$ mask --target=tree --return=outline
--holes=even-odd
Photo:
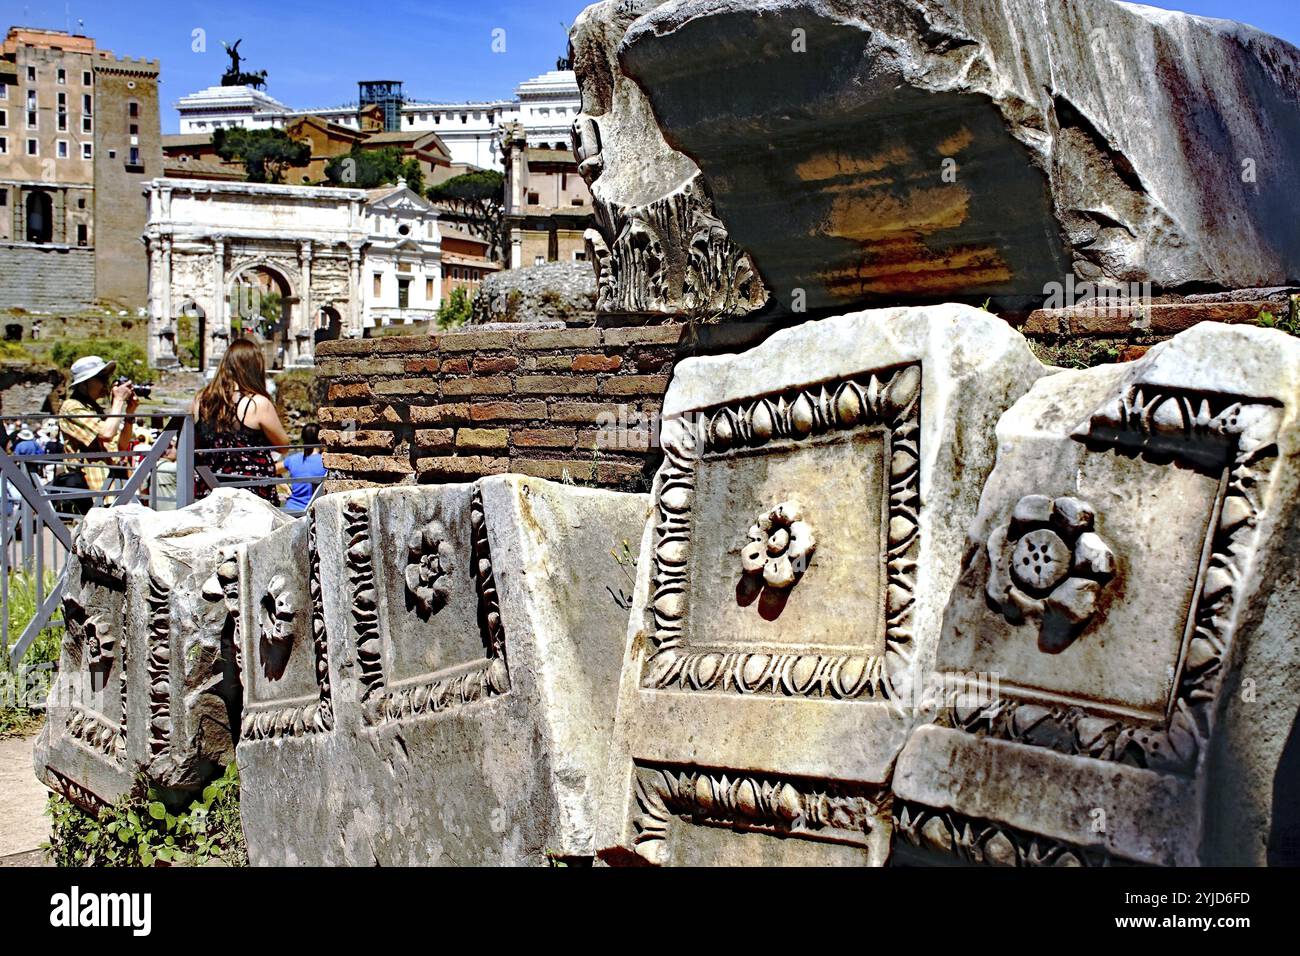
[[[384,185],[395,185],[399,180],[404,180],[407,186],[418,194],[423,192],[424,186],[423,169],[415,158],[405,158],[400,147],[385,147],[377,149],[368,149],[354,143],[348,155],[330,160],[325,169],[327,182],[334,186],[369,189]]]
[[[499,261],[504,254],[503,242],[505,205],[503,173],[493,170],[478,170],[450,178],[429,188],[427,197],[444,209],[444,218],[463,224],[472,232],[488,242],[488,253],[490,260]]]
[[[217,129],[213,135],[213,144],[219,156],[227,162],[238,161],[244,164],[248,182],[283,183],[285,172],[290,168],[308,165],[311,159],[310,144],[291,139],[282,129],[248,129],[238,127]]]
[[[472,306],[465,287],[456,287],[450,294],[445,302],[440,305],[437,314],[437,327],[441,330],[456,328],[466,324],[472,314]]]

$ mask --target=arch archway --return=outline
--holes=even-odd
[[[25,201],[25,241],[32,243],[48,243],[53,241],[53,202],[50,194],[42,190],[33,190],[27,193]]]
[[[242,336],[250,339],[263,347],[267,369],[285,367],[292,325],[293,308],[297,301],[292,280],[285,271],[266,261],[255,261],[232,271],[227,290],[231,340]]]

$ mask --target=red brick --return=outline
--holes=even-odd
[[[1237,302],[1193,302],[1142,304],[1122,304],[1038,310],[1032,313],[1021,331],[1028,335],[1123,335],[1136,331],[1159,335],[1176,334],[1204,321],[1231,323],[1254,323],[1262,311],[1278,311],[1280,304],[1264,300]]]
[[[469,359],[465,358],[459,358],[457,359],[446,359],[441,362],[441,372],[446,375],[463,375],[469,373]]]
[[[594,472],[593,462],[589,459],[542,460],[528,459],[515,459],[512,463],[512,468],[516,473],[552,480],[563,480],[586,481],[591,480]]]
[[[578,349],[599,347],[601,343],[601,332],[597,329],[558,329],[554,330],[521,333],[518,337],[518,343],[521,348],[532,350],[559,349]]]
[[[457,448],[465,448],[479,450],[503,450],[509,446],[509,430],[504,428],[461,428],[456,431],[455,443]]]
[[[369,384],[365,382],[357,383],[332,383],[329,387],[327,394],[328,400],[332,401],[352,398],[369,399],[371,395]]]
[[[494,474],[500,474],[509,470],[510,460],[505,457],[459,456],[423,457],[417,460],[416,471],[422,478],[449,480],[471,479]]]
[[[455,403],[426,406],[413,406],[410,411],[410,420],[416,424],[458,424],[470,420],[470,406],[465,403]]]
[[[323,456],[323,464],[327,470],[344,472],[351,474],[410,474],[415,470],[407,460],[389,456],[368,456],[333,453],[326,451]]]
[[[512,433],[514,444],[518,447],[570,448],[574,447],[577,437],[576,428],[521,429]]]
[[[371,424],[376,419],[376,410],[374,406],[325,406],[317,409],[317,420],[319,424],[345,424],[349,422],[354,422],[359,425]]]
[[[596,468],[596,481],[602,484],[625,486],[646,477],[646,466],[642,464],[626,462],[598,462]]]
[[[1136,361],[1146,354],[1151,346],[1126,346],[1119,349],[1117,361],[1122,363]]]
[[[505,377],[487,377],[467,376],[469,377],[445,379],[441,382],[443,396],[500,395],[509,394],[512,390],[510,379]]]
[[[403,378],[401,379],[394,379],[373,383],[371,387],[374,393],[379,395],[421,396],[429,394],[435,390],[436,386],[429,378]]]
[[[533,375],[521,375],[516,377],[514,389],[521,394],[563,395],[570,394],[594,394],[597,389],[597,380],[591,376]]]
[[[497,374],[514,371],[519,365],[518,359],[512,356],[482,357],[475,357],[473,364],[473,369],[476,374]]]
[[[584,430],[579,434],[577,447],[583,450],[595,449],[604,452],[622,452],[640,454],[650,450],[652,438],[657,438],[648,425],[643,428],[628,427],[620,430],[615,427],[607,429],[592,429]]]
[[[549,418],[553,422],[595,423],[607,416],[612,416],[617,421],[620,406],[615,404],[603,404],[555,400],[550,403]]]
[[[415,434],[415,441],[417,446],[421,451],[428,450],[451,450],[454,442],[454,430],[450,428],[439,428],[437,429],[416,429]]]
[[[686,327],[682,325],[659,325],[640,327],[612,328],[604,330],[605,344],[612,346],[668,344],[677,344],[685,334]]]
[[[601,395],[650,395],[661,396],[666,392],[670,379],[666,376],[650,376],[631,375],[612,377],[603,381],[600,387]]]
[[[439,346],[443,352],[455,352],[479,350],[500,349],[510,348],[517,333],[505,331],[453,331],[440,336]]]
[[[572,370],[576,372],[612,372],[618,370],[622,364],[622,359],[618,356],[609,356],[601,354],[586,354],[576,356],[572,363]]]
[[[475,421],[521,421],[545,419],[547,415],[546,402],[531,400],[522,402],[498,402],[476,403],[470,406],[470,417]]]
[[[331,450],[339,448],[375,448],[392,449],[397,441],[393,431],[360,429],[356,430],[345,430],[323,429],[320,433],[320,442]]]
[[[440,369],[440,360],[436,358],[420,358],[418,359],[406,359],[403,370],[407,373],[424,374],[437,373]]]

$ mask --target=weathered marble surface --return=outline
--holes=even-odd
[[[996,419],[1046,371],[1031,354],[1023,338],[993,315],[963,306],[869,311],[797,326],[740,355],[687,359],[678,365],[664,407],[664,464],[655,480],[652,520],[643,540],[609,768],[603,789],[598,851],[609,862],[748,864],[881,864],[888,858],[892,825],[888,780],[893,764],[919,714],[943,611],[985,476],[994,465]]]
[[[238,748],[244,830],[253,864],[513,865],[592,855],[593,776],[603,767],[612,719],[630,579],[613,555],[640,534],[648,511],[647,497],[577,488],[511,475],[475,483],[341,493],[318,500],[308,518],[249,547],[240,557],[241,644],[245,678],[242,735]]]
[[[740,317],[764,305],[768,294],[748,255],[727,236],[695,162],[670,146],[661,135],[642,91],[618,67],[618,48],[627,27],[664,0],[606,0],[586,9],[576,20],[570,35],[583,109],[573,128],[574,151],[592,195],[597,226],[587,231],[588,257],[597,271],[597,312]]]
[[[621,110],[599,119],[604,170],[592,190],[599,197],[618,182],[625,206],[661,195],[649,168],[666,152],[682,170],[700,169],[725,234],[750,255],[779,310],[814,309],[993,296],[1034,300],[1071,272],[1083,280],[1192,289],[1202,284],[1232,289],[1289,284],[1300,280],[1300,231],[1295,228],[1294,185],[1300,178],[1300,50],[1244,25],[1107,0],[857,0],[674,0],[660,4],[600,4],[584,13],[577,36],[607,33],[602,55],[577,60],[584,91],[598,86]]]
[[[933,725],[913,735],[898,763],[893,790],[913,818],[963,821],[962,827],[926,821],[912,826],[910,842],[926,858],[981,862],[1128,861],[1153,864],[1262,864],[1282,853],[1278,832],[1295,826],[1294,786],[1279,769],[1300,702],[1298,485],[1300,481],[1300,341],[1275,330],[1205,323],[1155,347],[1135,364],[1062,372],[1039,381],[998,423],[999,459],[984,489],[944,626],[936,664],[955,693],[977,677],[991,693],[981,699],[950,697]]]
[[[233,606],[226,593],[234,586],[236,546],[259,539],[290,520],[281,512],[245,490],[223,489],[183,510],[156,512],[138,504],[91,511],[85,518],[70,555],[64,605],[66,632],[57,678],[48,697],[47,718],[34,755],[36,774],[50,787],[84,802],[92,798],[111,803],[130,789],[138,773],[161,789],[186,790],[200,787],[233,759],[240,692],[235,656]]]

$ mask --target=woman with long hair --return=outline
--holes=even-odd
[[[205,464],[217,475],[231,476],[236,483],[239,479],[270,479],[276,477],[276,468],[268,446],[286,448],[290,441],[267,390],[265,364],[260,348],[248,339],[240,338],[232,342],[222,359],[211,382],[197,394],[193,409],[196,420],[197,445],[200,451],[209,450],[198,457],[196,464]],[[278,497],[274,483],[247,489],[278,505]],[[195,499],[203,497],[211,490],[196,476]]]

